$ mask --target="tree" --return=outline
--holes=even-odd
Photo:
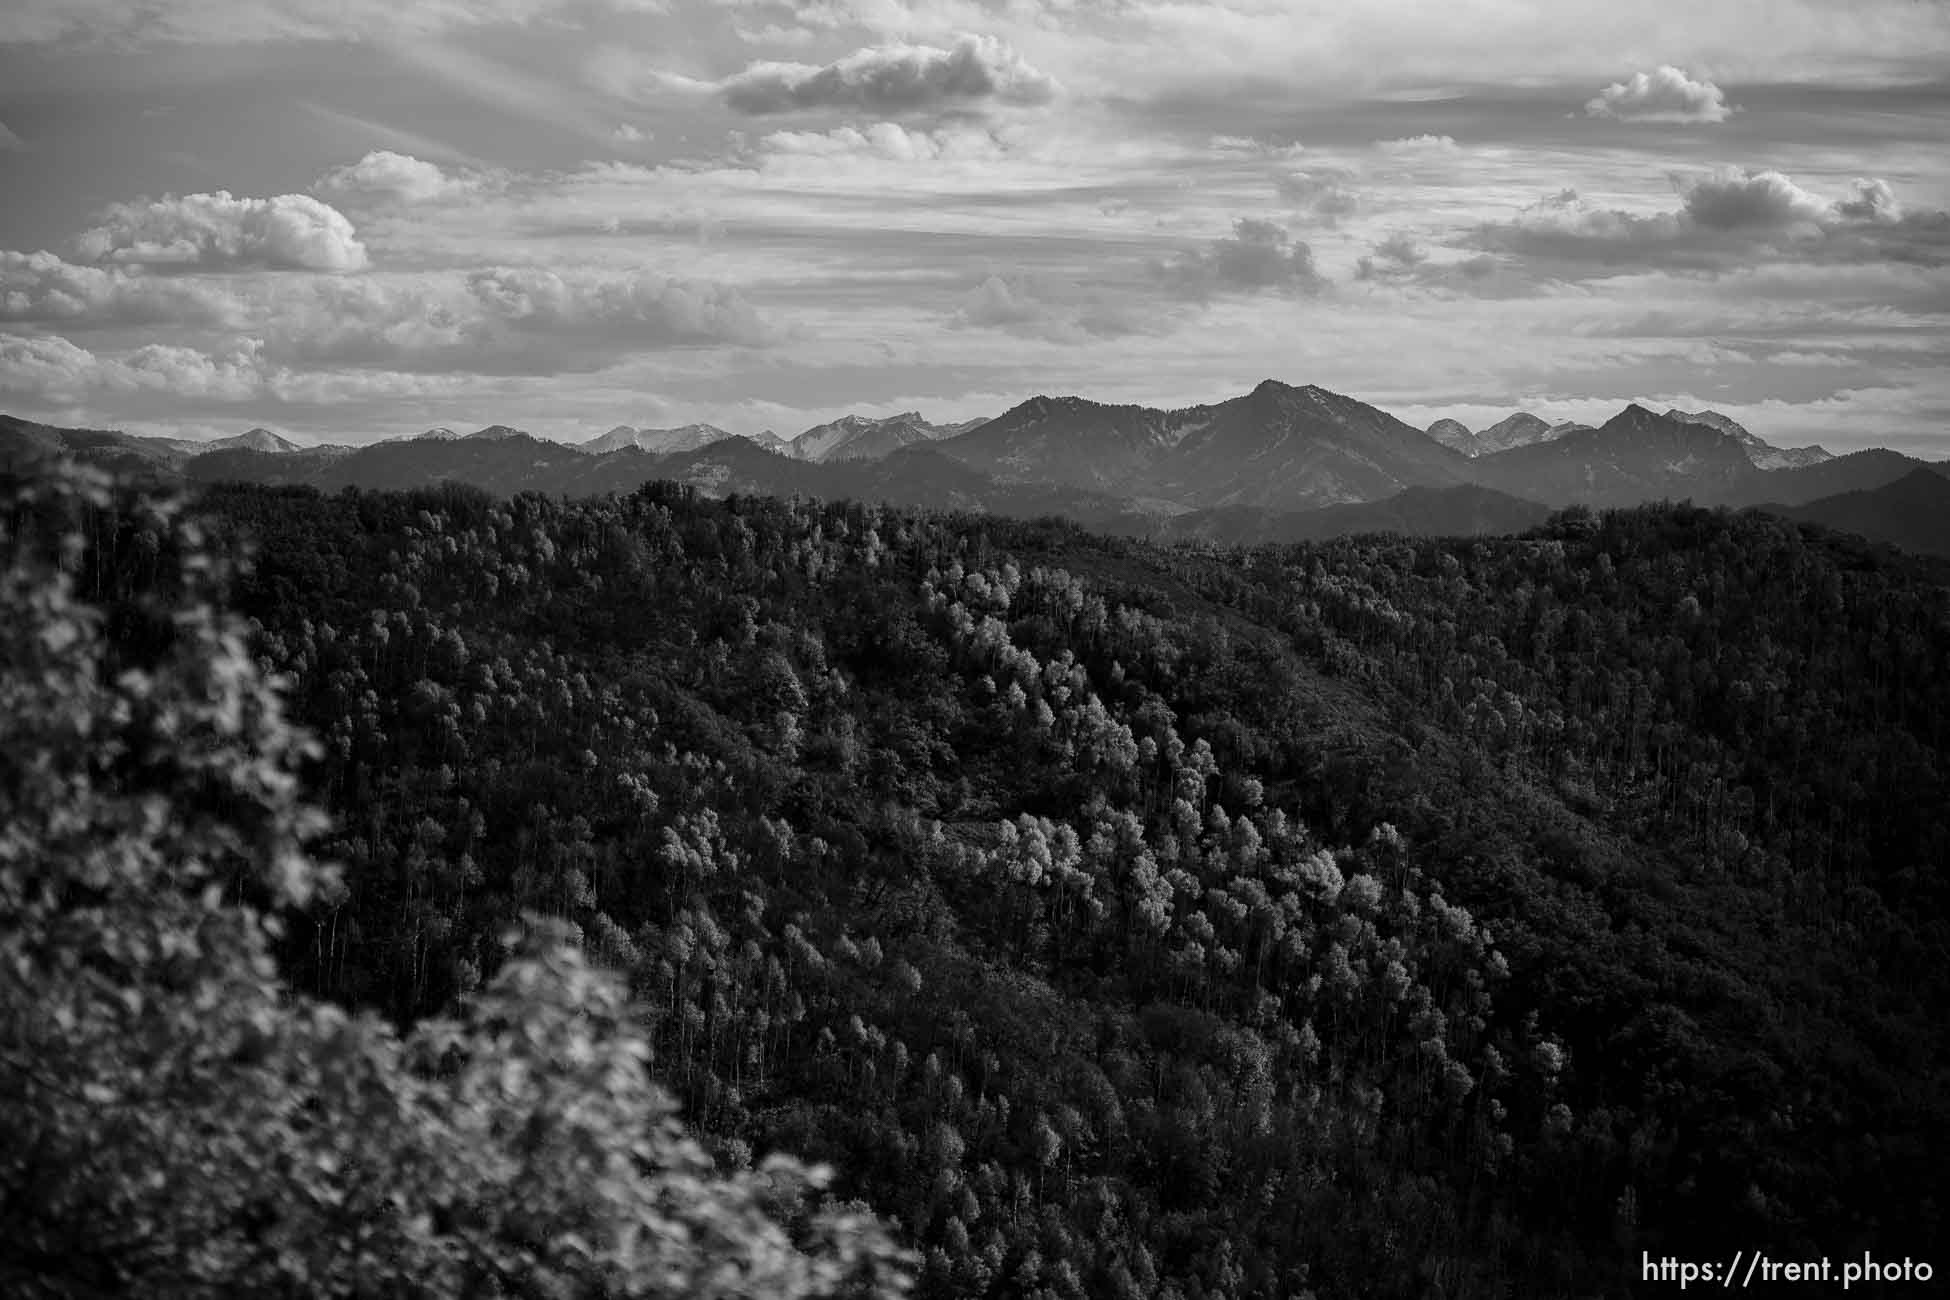
[[[336,875],[306,852],[324,820],[303,798],[298,769],[314,743],[284,718],[279,686],[252,662],[241,621],[215,609],[227,569],[172,506],[117,501],[102,479],[65,470],[13,492],[0,517],[0,1218],[0,1290],[23,1295],[198,1295],[897,1296],[908,1288],[907,1260],[864,1213],[813,1203],[825,1173],[777,1156],[758,1169],[721,1172],[676,1121],[674,1101],[647,1076],[648,1041],[617,978],[586,963],[561,926],[535,921],[509,939],[516,952],[460,1019],[428,1021],[409,1031],[303,997],[281,983],[271,954],[282,914],[338,891]],[[155,637],[109,637],[104,611],[78,599],[75,574],[104,559],[86,542],[133,519],[182,557],[180,579],[144,602]]]

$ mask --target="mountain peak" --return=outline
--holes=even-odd
[[[852,413],[808,429],[789,442],[789,454],[796,459],[822,463],[834,460],[877,460],[910,444],[935,441],[956,431],[950,428],[938,428],[925,421],[918,411],[907,411],[884,417],[876,417]],[[1046,402],[1051,399],[1037,398],[1023,405],[1031,408],[1035,402]]]
[[[209,443],[207,450],[246,450],[277,454],[283,454],[300,450],[300,446],[268,429],[260,426],[250,429],[243,434]]]
[[[1450,449],[1473,456],[1480,452],[1475,435],[1465,424],[1452,418],[1443,418],[1435,421],[1426,430],[1427,436]]]
[[[1304,397],[1316,400],[1325,399],[1349,400],[1342,395],[1313,384],[1293,385],[1270,378],[1260,382],[1252,391],[1251,395],[1257,397]]]
[[[1032,416],[1040,416],[1077,411],[1083,404],[1083,399],[1072,395],[1056,396],[1038,394],[1019,404],[1013,411]]]
[[[1549,422],[1529,412],[1517,411],[1488,426],[1475,435],[1475,446],[1479,454],[1489,454],[1553,440],[1560,435]]]
[[[639,428],[627,425],[618,425],[601,435],[578,444],[583,451],[598,455],[633,448],[655,456],[691,451],[735,436],[726,431],[705,423],[693,423],[671,428]]]

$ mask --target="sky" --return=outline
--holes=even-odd
[[[1772,443],[1950,456],[1950,11],[1946,0],[1363,0],[67,0],[6,0],[0,32],[0,411],[50,422],[200,438],[264,426],[304,441],[351,441],[498,423],[573,442],[622,424],[794,433],[845,413],[992,416],[1039,392],[1172,408],[1227,399],[1268,378],[1353,394],[1419,426],[1450,416],[1478,429],[1517,409],[1595,424],[1630,402],[1726,412]]]

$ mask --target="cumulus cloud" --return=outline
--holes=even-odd
[[[424,203],[465,197],[481,190],[484,178],[474,174],[450,175],[437,165],[409,155],[387,150],[371,151],[356,162],[335,168],[322,175],[313,187],[318,190],[365,200],[405,204]]]
[[[952,327],[994,329],[1024,337],[1071,343],[1097,338],[1116,338],[1144,332],[1162,323],[1155,319],[1147,321],[1132,310],[1124,309],[1082,292],[1074,286],[1045,277],[991,275],[957,301],[948,321]]]
[[[23,336],[0,333],[0,391],[40,400],[73,400],[88,393],[151,394],[228,402],[250,400],[264,391],[260,342],[245,339],[224,354],[213,355],[179,345],[151,344],[120,357],[103,357],[60,336]]]
[[[949,48],[899,43],[865,48],[825,66],[785,62],[757,62],[717,85],[727,106],[746,115],[765,115],[813,109],[854,109],[888,113],[926,111],[984,103],[1034,105],[1048,102],[1058,90],[1055,81],[1029,64],[1008,46],[993,37],[966,35]]]
[[[261,341],[246,339],[224,354],[213,355],[185,346],[153,343],[106,364],[105,377],[111,386],[140,392],[159,392],[174,396],[234,401],[248,400],[258,395],[263,385]]]
[[[1296,209],[1322,224],[1333,225],[1341,218],[1355,212],[1359,206],[1359,195],[1350,183],[1353,174],[1345,169],[1327,167],[1291,172],[1275,178],[1276,193]]]
[[[134,268],[85,266],[68,263],[53,253],[0,251],[0,321],[59,323],[69,327],[176,324],[237,328],[243,320],[239,302],[217,286],[186,279],[150,276]]]
[[[1370,254],[1362,257],[1358,263],[1357,278],[1364,280],[1387,279],[1410,273],[1427,260],[1428,254],[1406,233],[1397,233],[1374,245]]]
[[[678,280],[650,273],[559,272],[531,267],[498,267],[464,276],[387,281],[369,277],[316,280],[305,295],[292,295],[263,329],[271,354],[282,360],[414,370],[472,370],[484,373],[542,374],[592,371],[632,352],[724,344],[763,345],[780,336],[733,287],[713,282]]]
[[[1285,227],[1269,222],[1243,217],[1235,221],[1233,234],[1187,253],[1159,268],[1166,282],[1195,298],[1224,293],[1280,292],[1294,294],[1316,294],[1328,286],[1315,267],[1310,245],[1293,239]]]
[[[653,133],[644,130],[632,124],[624,123],[614,128],[612,132],[612,138],[619,143],[634,144],[647,142],[653,138]]]
[[[930,131],[907,128],[892,122],[880,122],[862,130],[847,126],[824,132],[773,131],[758,142],[761,154],[776,158],[870,158],[901,162],[993,158],[1005,151],[1000,141],[986,130],[961,128]]]
[[[1692,183],[1684,190],[1682,216],[1698,227],[1707,230],[1780,230],[1798,227],[1818,227],[1825,222],[1846,219],[1837,206],[1801,188],[1783,174],[1772,170],[1760,172],[1724,173]]]
[[[0,392],[39,398],[69,396],[78,391],[95,362],[93,354],[65,339],[55,336],[24,336],[0,332]]]
[[[1375,244],[1357,263],[1356,279],[1372,285],[1439,291],[1478,297],[1507,297],[1526,291],[1530,286],[1501,273],[1495,259],[1486,253],[1457,259],[1446,257],[1438,259],[1406,233],[1397,233]]]
[[[523,330],[562,332],[596,330],[629,344],[673,346],[720,342],[764,343],[771,335],[749,303],[728,285],[681,281],[646,272],[614,276],[595,275],[567,276],[538,268],[496,268],[468,276],[468,291],[490,319]]]
[[[1669,123],[1716,123],[1725,121],[1732,111],[1721,89],[1709,80],[1692,78],[1679,68],[1664,64],[1650,73],[1640,71],[1623,83],[1613,83],[1585,105],[1586,115],[1626,121]]]
[[[373,369],[297,371],[271,361],[261,340],[244,339],[214,353],[174,344],[153,344],[120,354],[98,353],[57,335],[24,336],[0,332],[0,394],[38,404],[60,405],[128,398],[139,418],[153,420],[160,406],[227,407],[268,402],[330,406],[359,401],[396,402],[405,398],[478,394],[480,381],[468,375],[433,375]]]
[[[25,144],[19,136],[6,126],[5,122],[0,122],[0,152],[25,150]]]
[[[81,257],[88,262],[223,269],[251,267],[276,270],[357,271],[368,265],[367,253],[348,218],[331,206],[307,195],[286,194],[267,199],[237,198],[224,191],[112,205],[101,214],[101,224],[83,233],[76,242]]]
[[[1451,155],[1460,152],[1460,147],[1450,135],[1421,134],[1416,136],[1374,141],[1374,148],[1382,153],[1400,156],[1432,156]]]
[[[1896,200],[1893,188],[1884,180],[1858,178],[1855,183],[1855,196],[1836,203],[1836,211],[1847,220],[1879,224],[1892,224],[1902,220],[1902,212]]]
[[[1646,267],[1719,271],[1770,259],[1829,263],[1887,261],[1939,267],[1950,261],[1950,213],[1905,213],[1886,181],[1857,180],[1850,195],[1831,201],[1804,189],[1780,172],[1727,171],[1681,183],[1678,209],[1647,214],[1593,208],[1571,189],[1525,209],[1513,222],[1482,227],[1470,241],[1479,248],[1509,254],[1563,274],[1604,274]]]

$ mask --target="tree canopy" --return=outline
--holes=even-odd
[[[0,522],[0,937],[0,1284],[13,1295],[270,1295],[889,1296],[905,1292],[904,1262],[872,1217],[819,1196],[827,1174],[780,1155],[755,1169],[722,1167],[679,1125],[674,1098],[650,1078],[651,1040],[621,978],[588,962],[564,923],[535,916],[502,937],[508,959],[456,1018],[424,1018],[407,1028],[297,992],[281,981],[273,955],[291,910],[343,901],[341,876],[309,853],[327,819],[303,797],[301,764],[320,750],[285,714],[278,680],[258,668],[243,620],[216,607],[227,566],[166,503],[115,498],[104,483],[77,474],[15,494]],[[88,526],[113,510],[134,531],[134,549],[175,572],[112,616],[79,591]]]
[[[922,1296],[1269,1298],[1380,1295],[1628,1294],[1640,1252],[1701,1254],[1733,1238],[1786,1259],[1939,1239],[1949,983],[1941,809],[1950,798],[1950,585],[1942,568],[1780,520],[1679,506],[1564,514],[1524,537],[1460,540],[1370,537],[1248,550],[1155,547],[1039,524],[835,502],[728,497],[660,485],[581,502],[444,487],[394,494],[216,486],[193,504],[204,547],[127,494],[70,506],[63,600],[98,611],[105,701],[128,668],[156,671],[182,642],[167,612],[204,605],[269,703],[235,710],[244,729],[279,702],[317,741],[271,764],[331,814],[304,857],[338,866],[277,912],[276,835],[260,794],[169,776],[178,838],[220,812],[238,835],[180,895],[284,922],[252,941],[285,972],[278,1001],[393,1044],[412,1090],[484,1086],[523,1013],[491,1010],[515,988],[585,986],[604,1010],[547,1020],[541,1037],[600,1029],[589,1065],[644,1048],[723,1178],[752,1192],[803,1257],[834,1259],[818,1196],[775,1194],[750,1168],[781,1154],[831,1167],[830,1199],[873,1206],[908,1248]],[[497,1209],[494,1178],[470,1175],[486,1206],[430,1223],[540,1252],[590,1231]],[[115,765],[114,792],[168,776],[112,754],[124,723],[74,735],[36,750]],[[597,1194],[566,1136],[539,1176]],[[423,1185],[409,1170],[346,1182],[357,1196]],[[227,576],[185,562],[250,547],[250,564]],[[504,942],[512,931],[556,947],[542,960]],[[415,1222],[375,1207],[360,1225]]]

